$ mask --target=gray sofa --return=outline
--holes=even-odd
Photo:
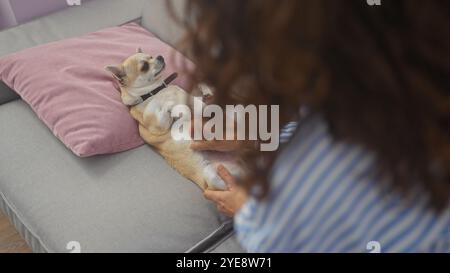
[[[146,146],[123,153],[82,159],[75,156],[64,146],[13,91],[0,84],[0,207],[25,239],[34,252],[68,252],[67,243],[74,241],[79,242],[82,252],[242,252],[232,233],[232,223],[218,214],[214,205],[204,199],[200,190],[168,166],[162,158]],[[96,0],[83,3],[81,7],[73,7],[23,25],[0,32],[0,56],[40,44],[75,36],[132,21],[139,22],[166,42],[174,44],[182,32],[171,22],[166,13],[164,0]],[[177,8],[182,5],[184,1],[176,0]]]

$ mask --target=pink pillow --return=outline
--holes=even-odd
[[[80,37],[56,42],[32,48],[0,58],[0,79],[19,94],[32,108],[38,116],[69,149],[77,155],[82,157],[119,152],[138,147],[144,143],[139,134],[137,125],[130,115],[127,107],[122,104],[119,93],[110,74],[104,70],[105,65],[118,64],[137,51],[140,46],[147,54],[164,56],[167,61],[166,76],[176,71],[181,61],[186,61],[191,65],[182,55],[137,24],[132,23],[123,26],[106,29]],[[180,76],[174,83],[186,88],[187,82],[186,77]]]

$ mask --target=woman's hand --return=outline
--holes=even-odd
[[[208,151],[229,152],[234,152],[239,150],[242,146],[242,141],[233,140],[227,141],[229,140],[214,140],[210,141],[203,140],[199,141],[193,141],[191,145],[191,149],[199,151]]]
[[[237,185],[235,180],[226,168],[222,165],[220,165],[217,170],[219,175],[225,182],[229,189],[225,191],[220,191],[206,190],[204,193],[205,198],[215,203],[219,211],[227,216],[232,217],[238,212],[247,200],[248,198],[246,191]]]
[[[207,189],[204,193],[205,198],[215,203],[219,211],[228,216],[233,217],[236,213],[248,199],[246,191],[237,185],[235,179],[223,165],[220,165],[217,170],[219,175],[227,185],[228,189],[225,191],[216,191]],[[243,148],[247,143],[246,141],[232,140],[214,140],[210,141],[204,140],[193,141],[191,145],[191,149],[199,151],[235,152]],[[191,135],[193,138],[194,132],[194,127],[193,125],[195,121],[192,121]]]

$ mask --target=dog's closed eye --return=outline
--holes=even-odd
[[[144,60],[141,64],[141,68],[140,71],[144,73],[145,73],[146,71],[147,73],[150,68],[149,62],[145,61]]]

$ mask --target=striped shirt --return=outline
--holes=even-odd
[[[271,190],[267,199],[261,201],[251,198],[235,217],[235,229],[241,245],[249,252],[450,252],[450,208],[438,215],[429,208],[427,196],[418,190],[412,192],[410,197],[406,198],[394,191],[389,179],[376,171],[374,156],[362,148],[355,145],[337,142],[333,140],[324,121],[318,117],[311,117],[300,122],[301,125],[292,140],[282,152],[274,166],[271,178]],[[279,139],[286,141],[295,129],[294,124],[290,124]]]

